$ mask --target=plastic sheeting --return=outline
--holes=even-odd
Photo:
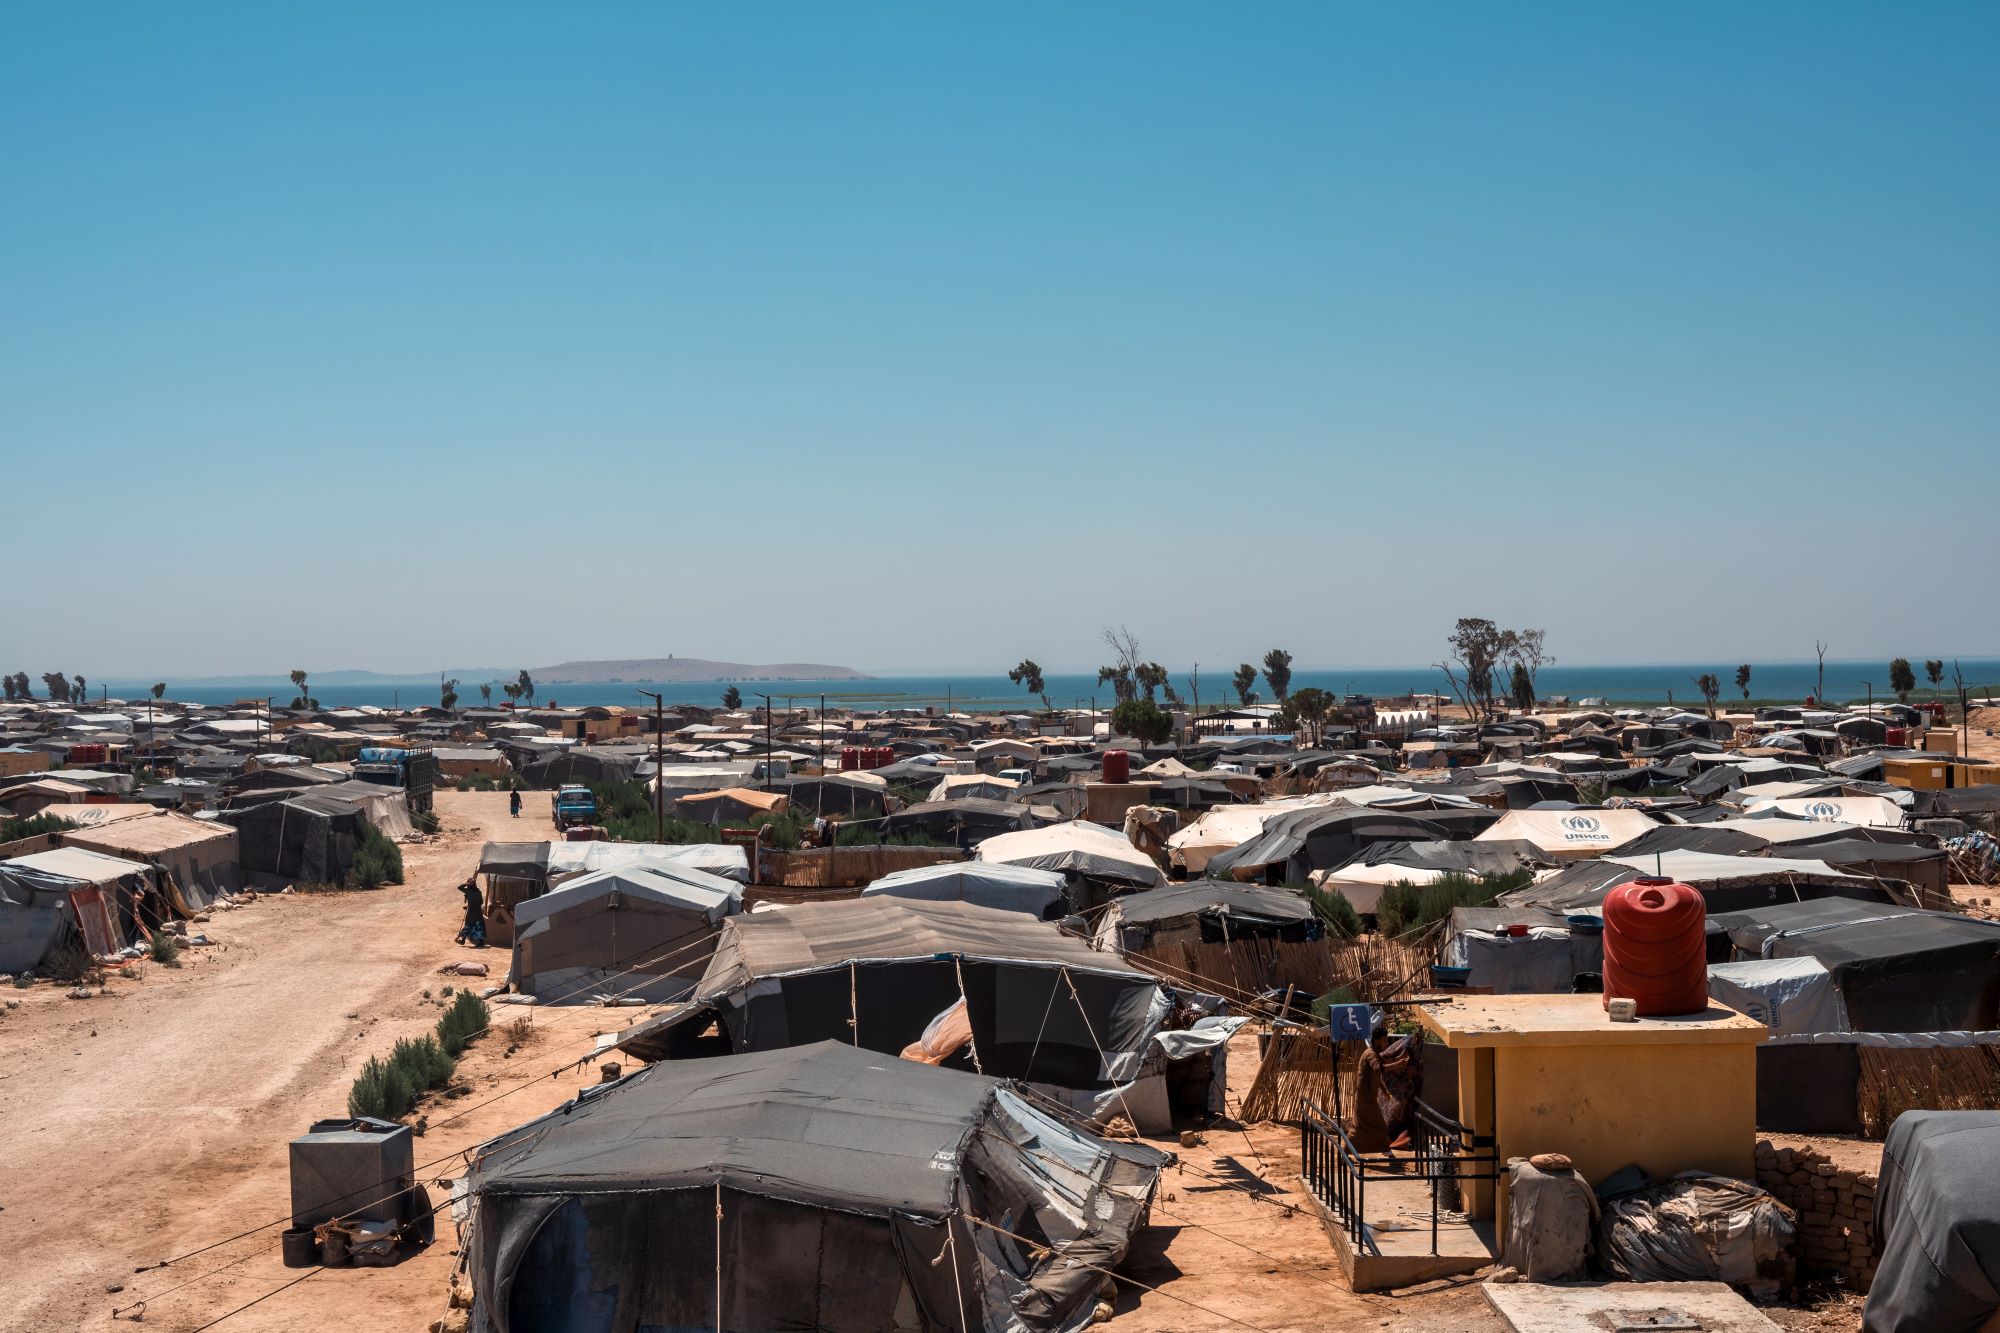
[[[1061,873],[1019,865],[954,862],[902,870],[883,876],[861,890],[861,897],[886,896],[937,901],[963,901],[990,908],[1023,912],[1044,920],[1064,899],[1065,878]]]
[[[1791,1284],[1795,1220],[1791,1211],[1756,1184],[1691,1170],[1660,1184],[1648,1183],[1628,1192],[1618,1192],[1618,1176],[1599,1186],[1603,1209],[1598,1234],[1599,1263],[1613,1277],[1640,1282],[1719,1280],[1771,1298]]]
[[[1710,998],[1767,1025],[1774,1037],[1846,1032],[1849,1024],[1831,973],[1814,958],[1804,957],[1764,959],[1712,965],[1708,970]]]
[[[1881,1257],[1864,1311],[1864,1333],[1966,1333],[1985,1328],[2000,1309],[2000,1196],[1993,1187],[1993,1166],[2000,1157],[2000,1111],[1910,1111],[1898,1117],[1887,1135],[1876,1193],[1875,1230]]]

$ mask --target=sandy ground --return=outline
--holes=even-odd
[[[152,967],[109,983],[110,995],[72,1002],[50,987],[0,993],[21,1003],[0,1011],[0,1140],[10,1145],[0,1183],[0,1254],[6,1254],[0,1331],[132,1328],[193,1332],[222,1317],[239,1333],[338,1327],[345,1333],[416,1333],[444,1313],[456,1239],[444,1213],[438,1243],[391,1269],[286,1270],[277,1241],[289,1210],[287,1141],[319,1117],[344,1114],[346,1090],[362,1060],[435,1023],[446,984],[440,965],[474,956],[505,972],[504,951],[475,954],[451,944],[462,908],[453,887],[472,872],[483,840],[549,836],[546,811],[531,801],[520,821],[509,819],[503,793],[443,793],[439,838],[405,850],[407,885],[368,893],[272,896],[206,923],[216,947],[190,950],[181,970]],[[1503,1328],[1470,1279],[1366,1296],[1347,1291],[1320,1222],[1302,1206],[1294,1128],[1227,1123],[1193,1147],[1161,1142],[1180,1158],[1125,1272],[1158,1292],[1122,1283],[1110,1328],[1148,1333],[1251,1327],[1262,1330],[1459,1330],[1494,1333]],[[418,1174],[431,1183],[457,1176],[465,1149],[560,1104],[599,1077],[590,1056],[594,1035],[640,1020],[649,1010],[495,1008],[496,1030],[477,1041],[459,1068],[472,1092],[423,1107]],[[1859,1308],[1775,1312],[1788,1329],[1855,1329]],[[1232,1108],[1254,1077],[1254,1038],[1241,1035],[1231,1058]],[[152,1272],[134,1270],[221,1241],[228,1242]]]

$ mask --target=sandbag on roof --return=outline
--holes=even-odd
[[[1166,1155],[1139,1145],[1110,1142],[1043,1114],[995,1078],[929,1068],[832,1041],[789,1050],[651,1066],[487,1144],[471,1175],[474,1333],[570,1325],[581,1293],[615,1291],[617,1305],[642,1327],[817,1328],[846,1333],[891,1328],[1044,1332],[1087,1323],[1101,1269],[1116,1265],[1142,1221]],[[1048,1248],[1026,1256],[978,1221],[1036,1237]]]

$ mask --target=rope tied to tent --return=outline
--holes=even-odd
[[[967,1042],[976,1072],[983,1075],[983,1067],[977,1047],[977,1039],[970,1016],[970,1007],[963,980],[961,955],[952,954],[956,982],[959,990],[961,1003],[965,1004],[967,1009],[967,1025],[968,1037]]]

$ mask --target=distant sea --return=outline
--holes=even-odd
[[[734,681],[748,704],[766,692],[782,705],[817,706],[822,693],[829,704],[870,708],[946,706],[965,711],[1014,710],[1039,703],[1002,676],[888,676],[865,680]],[[1701,701],[1693,678],[1710,670],[1723,682],[1723,700],[1742,700],[1733,683],[1734,663],[1637,666],[1551,666],[1540,672],[1540,694],[1600,698],[1623,704]],[[718,706],[729,683],[627,683],[543,686],[537,693],[538,704],[651,706],[641,689],[661,692],[667,703]],[[1315,686],[1339,695],[1356,693],[1379,697],[1449,690],[1441,675],[1428,667],[1294,672],[1292,689]],[[323,706],[413,706],[438,702],[435,684],[328,684],[311,691]],[[1750,693],[1752,700],[1798,702],[1817,690],[1817,664],[1810,662],[1753,664]],[[1833,703],[1864,700],[1873,680],[1877,699],[1889,697],[1886,662],[1827,662],[1825,670],[1825,696]],[[276,696],[280,707],[296,694],[289,681],[280,677],[264,681],[178,686],[168,679],[167,698],[217,705],[251,697]],[[1112,693],[1090,675],[1051,675],[1046,678],[1050,702],[1058,707],[1109,705]],[[1976,697],[2000,691],[2000,658],[1959,662]],[[1203,670],[1199,697],[1204,706],[1234,699],[1227,672]],[[90,693],[135,701],[143,699],[150,682],[112,680],[90,683]],[[478,681],[459,684],[460,707],[480,705]],[[1917,698],[1929,697],[1930,688],[1919,659]],[[1185,699],[1190,695],[1185,673],[1177,671],[1172,683]],[[1256,689],[1269,703],[1269,687],[1260,677]],[[496,681],[492,702],[506,701]],[[1944,689],[1951,689],[1949,662]]]

